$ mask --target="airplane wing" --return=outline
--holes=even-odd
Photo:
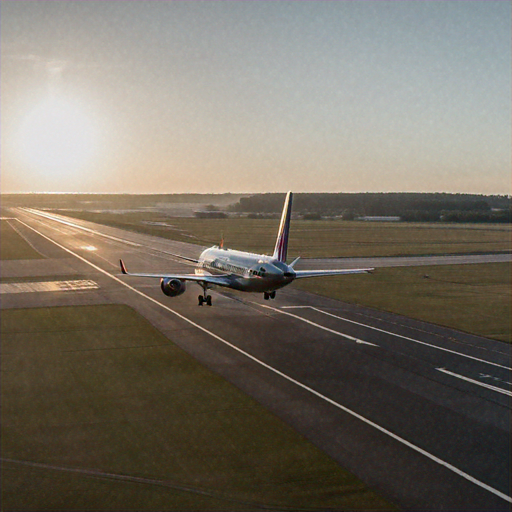
[[[187,257],[174,253],[173,253],[166,251],[161,251],[165,253],[165,254],[169,254],[169,255],[182,260],[196,264],[199,263],[199,260],[197,259]]]
[[[296,279],[313,277],[326,276],[341,275],[350,274],[371,273],[375,268],[364,268],[360,269],[350,269],[328,270],[294,270]]]
[[[120,258],[120,261],[121,272],[126,275],[138,277],[142,277],[164,279],[178,279],[184,281],[191,281],[207,283],[222,286],[228,286],[232,283],[228,278],[228,274],[217,275],[205,274],[204,275],[198,274],[166,274],[162,273],[158,274],[152,273],[132,273],[128,272],[124,263]]]

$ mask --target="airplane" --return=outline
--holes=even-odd
[[[121,274],[138,277],[159,278],[162,292],[167,296],[174,297],[181,295],[186,291],[186,281],[197,282],[203,289],[203,294],[198,296],[198,304],[212,306],[212,297],[208,294],[208,290],[218,286],[246,292],[264,293],[264,300],[274,299],[276,295],[276,290],[288,285],[297,279],[348,274],[370,273],[375,269],[371,268],[328,270],[296,270],[295,266],[301,257],[297,257],[290,264],[286,264],[292,205],[293,193],[289,191],[286,196],[275,246],[272,256],[257,254],[224,248],[223,243],[204,250],[197,260],[179,255],[173,255],[195,265],[195,274],[179,274],[129,273],[122,259],[120,259]]]

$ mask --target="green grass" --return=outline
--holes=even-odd
[[[104,305],[8,310],[1,310],[2,359],[1,386],[2,418],[2,458],[41,463],[52,467],[32,467],[4,460],[2,464],[2,510],[255,510],[258,504],[280,507],[349,510],[390,509],[390,505],[288,426],[229,383],[205,368],[171,342],[128,306]],[[65,471],[64,468],[90,469],[129,477],[123,481],[106,476]],[[154,484],[135,482],[129,476],[155,480]]]
[[[511,266],[507,263],[488,264],[456,265],[417,267],[383,268],[376,269],[373,275],[350,275],[327,279],[308,279],[295,282],[292,286],[347,302],[392,312],[421,320],[502,341],[511,343]]]
[[[16,231],[7,220],[2,220],[0,223],[0,260],[8,260],[31,259],[43,258],[43,256],[33,249]]]
[[[471,224],[385,223],[332,220],[314,221],[292,220],[288,253],[292,259],[297,256],[305,258],[328,257],[366,257],[501,252],[510,252],[512,248],[511,225]],[[241,218],[217,219],[171,218],[154,213],[136,212],[122,214],[83,212],[66,212],[66,215],[165,238],[208,246],[219,243],[223,233],[226,247],[267,254],[272,253],[280,219],[253,219]],[[153,226],[146,222],[165,222],[169,226]]]

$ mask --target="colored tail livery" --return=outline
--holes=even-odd
[[[162,291],[168,296],[173,297],[180,295],[186,291],[186,281],[194,281],[203,288],[203,294],[199,295],[198,300],[199,305],[212,305],[212,299],[207,290],[217,286],[248,292],[258,292],[263,294],[266,300],[275,298],[277,290],[300,278],[341,275],[345,274],[370,273],[374,268],[325,270],[295,270],[294,267],[300,258],[296,258],[292,263],[286,264],[293,194],[288,192],[285,200],[273,255],[269,256],[227,249],[221,246],[214,246],[203,251],[197,260],[179,255],[173,255],[195,264],[195,274],[135,273],[128,273],[124,261],[120,260],[121,272],[126,275],[140,277],[159,278]]]
[[[281,262],[286,262],[290,224],[292,204],[293,195],[292,192],[288,192],[285,201],[280,223],[278,234],[274,251],[273,258]]]

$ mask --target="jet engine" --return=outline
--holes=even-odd
[[[174,297],[178,296],[182,294],[186,291],[186,283],[178,279],[164,278],[160,280],[160,284],[162,291],[165,295],[170,297]]]

